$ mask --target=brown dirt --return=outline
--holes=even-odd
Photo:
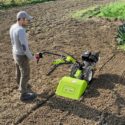
[[[59,0],[50,2],[19,8],[10,9],[5,11],[0,11],[0,52],[1,50],[0,57],[0,96],[0,125],[11,125],[15,124],[26,125],[125,125],[125,80],[124,76],[125,74],[124,70],[125,66],[125,55],[121,52],[116,49],[115,36],[118,23],[114,21],[111,21],[93,18],[85,21],[80,21],[70,18],[70,13],[80,9],[99,4],[104,4],[112,0]],[[11,47],[9,35],[9,31],[10,25],[14,23],[16,13],[20,10],[25,10],[31,13],[34,17],[34,19],[30,26],[28,31],[30,48],[35,52],[38,52],[45,49],[48,50],[56,48],[63,50],[74,55],[79,59],[81,54],[84,50],[90,50],[95,51],[99,50],[101,58],[97,66],[97,70],[94,77],[92,84],[80,101],[75,101],[64,98],[57,97],[54,93],[59,81],[61,77],[69,73],[67,66],[59,67],[50,77],[46,76],[46,73],[49,68],[50,64],[51,57],[46,57],[37,64],[35,62],[31,62],[31,76],[30,83],[33,90],[39,94],[39,95],[36,101],[24,103],[19,100],[19,94],[14,77],[15,71],[14,63],[12,57],[11,51]]]

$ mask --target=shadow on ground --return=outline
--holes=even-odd
[[[96,78],[94,78],[86,94],[85,94],[87,98],[92,97],[98,97],[100,94],[97,89],[101,88],[102,89],[106,89],[113,90],[116,84],[120,84],[125,85],[124,71],[123,74],[120,76],[116,74],[102,74],[100,75]]]
[[[51,107],[53,109],[60,109],[62,111],[67,111],[69,112],[68,115],[72,114],[78,116],[80,118],[88,119],[93,120],[99,123],[99,125],[124,125],[125,121],[125,117],[117,115],[117,114],[110,113],[107,111],[100,111],[96,109],[95,109],[83,104],[79,101],[68,101],[64,99],[56,97],[54,97],[50,99],[47,103],[47,105]]]

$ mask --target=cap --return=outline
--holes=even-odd
[[[29,20],[31,20],[33,17],[29,15],[26,11],[21,11],[17,13],[17,19],[21,18],[25,18]]]

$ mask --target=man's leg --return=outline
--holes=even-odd
[[[26,56],[22,56],[20,61],[19,64],[20,71],[21,75],[20,79],[19,90],[22,92],[20,93],[24,93],[28,92],[27,88],[27,84],[29,79],[30,73],[29,61],[27,57]]]
[[[30,72],[29,61],[27,57],[26,56],[16,55],[16,61],[19,66],[20,73],[21,77],[20,78],[19,89],[21,93],[20,99],[23,101],[30,100],[31,100],[35,99],[37,95],[35,93],[29,92],[28,91],[27,84],[30,76]]]
[[[16,62],[16,81],[19,86],[20,82],[20,79],[21,75],[19,67],[19,66]]]

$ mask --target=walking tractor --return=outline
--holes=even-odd
[[[60,80],[55,93],[56,93],[56,95],[72,99],[79,100],[80,98],[83,94],[92,80],[94,74],[96,63],[98,62],[99,58],[99,52],[91,52],[87,51],[83,53],[81,57],[82,61],[83,62],[80,62],[75,58],[71,55],[65,52],[63,52],[63,55],[47,51],[41,51],[43,52],[39,53],[39,58],[43,58],[46,54],[50,55],[54,55],[60,57],[60,58],[53,61],[52,63],[53,67],[52,68],[47,74],[48,75],[50,75],[56,68],[57,67],[63,64],[71,64],[71,71],[69,76],[65,76],[60,79],[62,80]]]

